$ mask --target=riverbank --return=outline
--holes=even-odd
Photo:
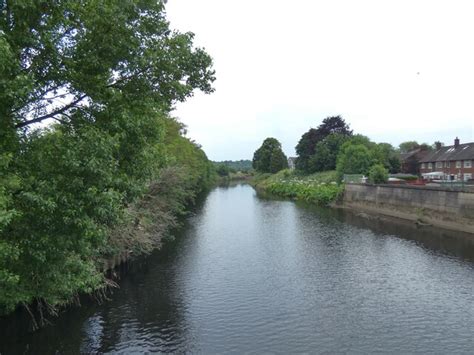
[[[316,349],[323,353],[370,353],[374,348],[401,353],[451,352],[469,353],[473,346],[471,332],[474,313],[472,305],[474,242],[460,238],[458,233],[448,233],[432,228],[417,229],[413,223],[391,223],[383,219],[370,219],[342,210],[318,207],[308,203],[262,197],[246,183],[214,188],[196,208],[176,235],[175,241],[165,243],[162,249],[143,259],[143,265],[133,264],[108,302],[71,308],[41,331],[21,336],[16,333],[11,322],[0,326],[0,354],[38,354],[181,353],[312,353]]]
[[[336,172],[330,171],[303,176],[289,170],[285,170],[275,174],[260,174],[250,181],[251,185],[260,192],[307,202],[315,204],[350,210],[356,213],[368,214],[372,216],[387,216],[412,222],[420,227],[431,226],[442,228],[448,230],[474,234],[474,194],[466,191],[454,191],[423,187],[418,187],[386,185],[354,184],[338,185]]]
[[[226,175],[222,176],[218,176],[217,181],[218,184],[227,183],[237,181],[248,181],[252,179],[253,179],[254,175],[251,173],[242,172],[238,171],[239,172],[231,172]]]
[[[249,183],[259,191],[284,197],[325,206],[337,200],[342,194],[344,189],[343,185],[337,183],[337,175],[335,171],[323,172],[305,176],[296,174],[294,170],[283,170],[275,174],[260,174],[255,176]]]
[[[341,202],[337,206],[343,208],[365,213],[388,216],[411,221],[420,226],[432,226],[450,230],[474,234],[474,193],[466,191],[456,191],[437,188],[405,186],[360,184],[347,184]]]
[[[29,303],[21,303],[10,312],[3,314],[0,318],[3,324],[10,319],[19,320],[24,324],[28,324],[28,331],[35,331],[50,323],[52,319],[56,317],[68,309],[79,305],[84,302],[100,303],[108,298],[112,289],[119,287],[118,282],[121,272],[117,270],[130,262],[134,262],[142,259],[163,246],[166,242],[174,239],[172,233],[179,227],[198,196],[206,192],[215,182],[217,178],[211,178],[189,172],[191,167],[182,165],[162,168],[156,179],[150,183],[146,191],[141,198],[128,206],[121,221],[107,231],[107,240],[101,248],[97,249],[95,258],[89,261],[94,264],[93,272],[98,280],[96,286],[85,290],[79,288],[72,290],[72,296],[59,299],[54,303],[50,300],[35,298]]]

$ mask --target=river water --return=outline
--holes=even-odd
[[[173,242],[168,243],[163,250],[153,254],[139,267],[134,267],[120,282],[121,287],[103,305],[91,304],[70,310],[40,332],[19,336],[12,327],[0,334],[0,353],[142,353],[146,352],[251,353],[440,353],[473,353],[474,346],[474,241],[459,234],[427,229],[416,229],[410,224],[373,219],[338,210],[322,209],[296,203],[259,197],[249,184],[215,188],[197,209]]]

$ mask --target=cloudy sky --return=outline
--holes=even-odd
[[[362,133],[377,142],[388,142],[395,145],[407,140],[433,143],[436,139],[451,145],[456,135],[463,142],[474,141],[474,48],[473,44],[474,24],[472,17],[474,6],[472,1],[400,0],[384,1],[250,0],[169,0],[167,7],[168,17],[174,29],[195,32],[195,44],[206,49],[214,59],[217,79],[215,83],[216,92],[211,95],[198,94],[187,102],[178,105],[174,114],[188,125],[188,136],[199,142],[211,160],[250,159],[264,138],[272,136],[280,140],[287,155],[294,156],[294,148],[302,134],[312,127],[317,127],[326,116],[341,115],[357,133]]]

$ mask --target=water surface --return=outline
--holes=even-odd
[[[214,189],[171,244],[147,259],[143,266],[134,268],[121,280],[121,287],[104,305],[87,305],[67,312],[51,326],[35,334],[19,337],[14,334],[0,336],[0,353],[108,353],[179,352],[222,353],[381,353],[472,353],[474,346],[474,242],[457,234],[427,229],[417,230],[409,224],[363,218],[345,212],[311,207],[292,202],[260,198],[248,184]]]

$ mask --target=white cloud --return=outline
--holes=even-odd
[[[326,116],[341,114],[356,132],[367,135],[374,140],[397,144],[405,140],[434,141],[439,139],[450,145],[455,135],[465,142],[474,140],[474,107],[471,102],[474,92],[474,49],[471,44],[474,25],[471,16],[474,5],[469,1],[334,1],[297,0],[293,1],[267,0],[171,0],[166,7],[173,28],[196,33],[196,45],[203,46],[213,56],[217,73],[216,92],[210,96],[200,94],[178,107],[175,113],[189,128],[189,135],[201,144],[210,158],[217,160],[250,158],[265,137],[272,136],[280,140],[287,154],[294,155],[294,147],[303,133],[310,127],[316,127]]]

